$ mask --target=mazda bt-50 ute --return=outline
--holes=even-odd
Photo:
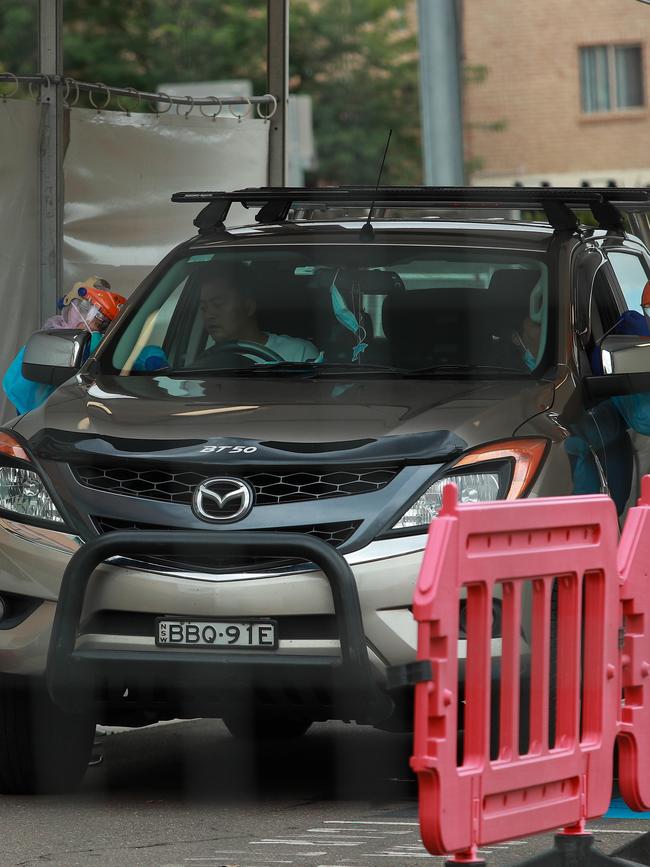
[[[37,332],[28,342],[22,371],[30,379],[59,386],[42,406],[7,423],[0,432],[0,791],[49,791],[76,786],[85,770],[96,724],[140,725],[171,717],[221,717],[235,736],[296,736],[316,720],[345,719],[390,728],[408,724],[409,690],[389,691],[385,671],[415,658],[416,630],[410,605],[430,521],[435,520],[445,483],[456,483],[461,501],[471,502],[608,490],[622,514],[648,461],[644,435],[632,432],[610,397],[637,388],[650,368],[647,345],[615,332],[619,320],[638,306],[650,271],[648,252],[639,235],[646,190],[354,188],[314,190],[254,189],[228,193],[182,193],[175,200],[206,205],[195,221],[199,234],[175,248],[137,289],[91,356],[86,331]],[[242,228],[224,228],[232,201],[253,209],[254,222]],[[492,649],[496,661],[500,651],[500,602],[494,599]]]

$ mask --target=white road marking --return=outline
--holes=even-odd
[[[341,842],[329,839],[327,839],[314,844],[315,845],[322,845],[335,846],[346,847],[344,846],[352,847],[357,846],[364,845],[364,841],[353,842],[349,841],[341,841]]]
[[[638,830],[623,830],[615,829],[599,828],[595,828],[587,826],[587,832],[592,833],[624,834],[640,835],[638,834],[642,833]]]
[[[386,841],[384,837],[368,838],[344,838],[340,844],[336,842],[342,838],[334,837],[330,837],[313,834],[306,838],[315,841],[319,841],[318,845],[340,845],[344,843],[351,845],[365,845],[377,841],[386,846]]]
[[[323,840],[314,841],[312,845],[327,846],[359,846],[363,845],[368,841],[362,841],[364,840],[354,842],[352,841],[337,842],[331,839],[321,839]]]
[[[290,845],[301,846],[309,845],[316,846],[317,844],[312,842],[300,840],[264,840],[260,841],[250,841],[248,845]]]
[[[336,834],[340,837],[349,837],[355,839],[383,839],[386,833],[396,833],[394,832],[388,832],[371,834],[351,833],[345,833],[348,829],[311,828],[310,828],[306,830],[312,834]],[[399,833],[410,833],[408,832],[396,832]]]
[[[327,840],[328,841],[313,841],[298,839],[287,840],[285,839],[270,839],[258,841],[250,841],[249,845],[282,845],[305,846],[321,846],[325,845],[332,846],[351,847],[363,845],[363,842],[343,842]]]
[[[408,826],[419,827],[419,822],[398,821],[354,820],[325,820],[325,824],[342,824],[373,825],[396,826]]]
[[[381,857],[404,858],[406,859],[411,858],[423,859],[425,858],[430,859],[431,856],[427,854],[406,854],[392,853],[383,853],[365,854],[361,857]],[[438,863],[440,863],[440,859],[438,859]]]

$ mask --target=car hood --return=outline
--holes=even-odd
[[[380,448],[383,456],[390,452],[404,456],[445,457],[482,442],[511,436],[522,423],[551,406],[554,388],[548,381],[469,381],[433,379],[369,379],[352,381],[348,379],[214,378],[179,379],[164,376],[142,377],[101,376],[91,381],[79,376],[57,390],[42,406],[21,418],[15,428],[43,458],[65,459],[71,450],[88,452],[143,453],[190,456],[209,443],[242,445],[251,442],[304,453],[334,453],[344,447],[371,453]]]

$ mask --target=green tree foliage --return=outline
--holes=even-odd
[[[0,71],[9,71],[15,74],[29,74],[37,71],[37,5],[36,0],[0,0]]]
[[[328,0],[316,4],[298,1],[292,4],[293,21],[291,51],[292,90],[311,94],[314,104],[314,119],[319,159],[319,175],[329,183],[374,183],[389,128],[394,130],[383,179],[386,183],[417,183],[421,181],[420,131],[419,125],[417,37],[404,16],[409,3],[392,0]]]
[[[421,179],[419,119],[417,37],[407,15],[411,0],[291,0],[290,91],[312,96],[319,167],[311,183],[374,183],[389,128],[394,131],[383,180],[388,183],[418,183]],[[66,76],[153,91],[161,82],[251,78],[255,94],[266,91],[266,0],[221,2],[206,0],[64,0],[64,64]],[[26,73],[36,71],[36,0],[0,0],[0,69]]]

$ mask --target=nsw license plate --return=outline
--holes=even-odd
[[[169,617],[161,617],[156,620],[155,642],[158,646],[171,647],[226,648],[251,648],[269,650],[277,649],[277,622],[270,620],[218,620],[184,619]]]

